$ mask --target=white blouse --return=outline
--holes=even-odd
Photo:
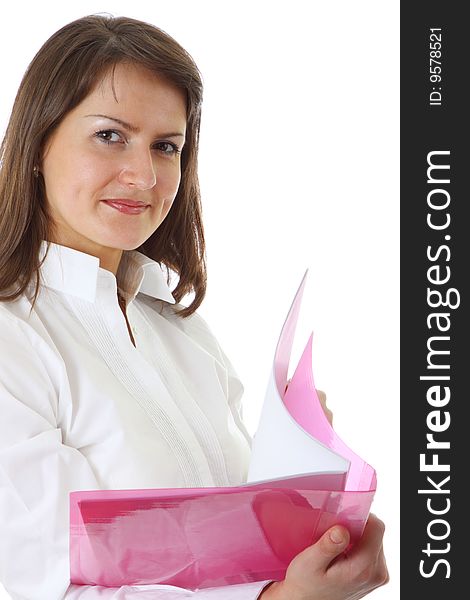
[[[246,479],[250,452],[250,437],[241,419],[242,384],[204,320],[196,313],[183,320],[172,312],[175,302],[159,264],[136,251],[124,251],[117,275],[100,267],[96,257],[53,243],[41,269],[42,286],[33,311],[25,293],[15,302],[0,302],[0,580],[13,599],[41,600],[78,599],[180,600],[184,598],[231,600],[252,600],[257,598],[267,581],[192,592],[165,585],[106,588],[70,585],[68,544],[70,491],[84,489],[110,489],[238,485]],[[125,318],[118,304],[117,289],[127,301],[127,315],[136,346],[131,341]],[[41,245],[41,258],[45,255],[46,244]]]

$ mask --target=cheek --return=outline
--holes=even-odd
[[[72,179],[76,188],[81,188],[91,193],[97,191],[112,179],[116,178],[119,172],[118,166],[115,163],[115,161],[104,159],[98,152],[96,155],[90,154],[87,156],[77,157],[73,164],[69,165],[68,172],[73,174]]]
[[[170,168],[160,170],[160,177],[157,169],[157,190],[159,190],[160,196],[163,202],[162,209],[166,212],[170,209],[178,191],[181,179],[180,165],[175,165]]]
[[[54,153],[44,163],[45,171],[46,195],[52,203],[60,202],[66,198],[84,199],[83,196],[93,197],[113,176],[113,164],[94,155],[87,155],[79,149],[75,152],[69,150],[60,152],[60,148],[56,148]]]
[[[174,200],[173,196],[172,198],[165,199],[163,202],[162,209],[162,217],[165,218],[168,214],[173,204]]]

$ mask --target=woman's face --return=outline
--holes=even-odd
[[[46,143],[40,167],[45,182],[46,200],[55,225],[56,233],[52,241],[100,257],[100,266],[115,273],[123,250],[135,249],[151,236],[169,212],[180,182],[180,152],[185,140],[186,126],[186,105],[184,93],[171,84],[139,66],[118,63],[114,75],[114,96],[110,72],[79,105],[66,115]]]

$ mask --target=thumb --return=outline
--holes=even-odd
[[[303,589],[312,590],[312,580],[317,587],[321,584],[328,569],[332,562],[348,547],[350,538],[348,530],[344,527],[340,525],[336,525],[324,533],[317,542],[308,547],[296,556],[289,565],[286,574],[285,581],[287,585],[290,582]],[[323,597],[330,597],[330,594]]]
[[[348,531],[344,526],[336,525],[326,531],[320,539],[308,549],[311,552],[309,558],[316,571],[325,572],[332,561],[342,552],[347,548],[350,540],[350,536]]]

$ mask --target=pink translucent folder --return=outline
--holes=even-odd
[[[272,579],[281,580],[292,558],[315,541],[333,524],[340,523],[349,528],[352,545],[361,536],[375,492],[376,478],[374,469],[347,447],[334,431],[323,413],[312,376],[312,335],[309,339],[286,392],[289,362],[307,273],[305,273],[281,331],[259,423],[253,443],[248,482],[236,487],[78,491],[70,493],[70,570],[72,583],[111,586],[160,583],[193,589]]]

